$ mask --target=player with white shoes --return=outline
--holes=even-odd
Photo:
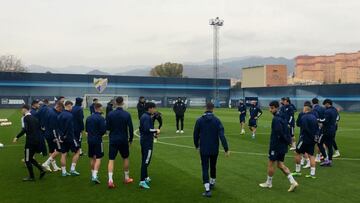
[[[269,109],[273,116],[271,127],[270,146],[269,152],[268,171],[267,181],[258,185],[263,188],[272,188],[272,181],[275,170],[273,165],[276,163],[278,168],[286,175],[291,185],[287,192],[293,192],[298,186],[298,184],[293,177],[289,170],[284,164],[285,155],[288,150],[288,144],[292,143],[288,132],[288,128],[287,121],[280,115],[279,110],[279,101],[272,101],[269,105]]]
[[[246,105],[245,105],[243,100],[241,100],[240,99],[238,108],[239,114],[239,118],[240,122],[241,132],[240,134],[244,135],[245,133],[244,126],[245,128],[246,112]]]
[[[294,173],[291,174],[294,176],[301,176],[301,166],[300,162],[301,156],[306,154],[310,160],[310,175],[306,175],[307,178],[316,178],[315,173],[315,166],[316,164],[314,155],[315,145],[317,140],[319,136],[319,128],[316,116],[312,112],[312,107],[310,102],[305,102],[303,110],[300,114],[296,124],[300,127],[300,135],[299,140],[296,146],[296,153],[295,158],[296,168]]]
[[[61,168],[57,166],[55,158],[59,155],[60,143],[58,139],[58,135],[59,131],[58,126],[58,115],[63,111],[64,107],[62,103],[58,102],[57,102],[53,108],[49,108],[47,112],[47,116],[45,124],[45,137],[48,147],[49,153],[49,157],[42,165],[46,170],[50,172],[52,171],[56,172],[57,171],[61,171]],[[50,168],[50,164],[54,168],[52,169]]]
[[[186,111],[186,105],[179,96],[175,103],[173,107],[173,111],[175,112],[176,118],[176,126],[177,130],[176,133],[180,133],[183,134],[184,132],[184,115]],[[181,125],[180,127],[182,128],[179,128],[179,121]]]

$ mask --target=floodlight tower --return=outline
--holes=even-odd
[[[209,22],[210,26],[214,27],[213,28],[213,74],[214,83],[213,81],[214,88],[214,104],[217,106],[219,106],[219,89],[218,85],[219,65],[219,30],[221,26],[223,26],[224,21],[218,17],[214,18],[216,19],[210,19]]]

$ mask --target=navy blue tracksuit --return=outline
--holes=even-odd
[[[324,119],[325,108],[317,104],[316,104],[314,105],[313,106],[313,111],[316,113],[317,117],[319,123],[321,123],[325,120]]]
[[[280,112],[282,116],[283,115],[288,124],[289,132],[292,137],[294,136],[294,123],[295,125],[294,118],[294,110],[292,106],[290,105],[284,105],[280,108]]]
[[[27,113],[22,119],[22,125],[23,127],[21,131],[16,137],[18,139],[25,134],[26,134],[25,150],[24,149],[25,160],[24,158],[29,174],[30,178],[34,178],[33,165],[37,168],[43,173],[43,169],[41,165],[33,158],[36,152],[37,153],[38,153],[42,151],[41,140],[43,139],[40,134],[40,125],[38,119],[35,118],[31,113]]]
[[[140,133],[140,141],[142,158],[141,171],[141,176],[140,180],[143,181],[148,177],[148,171],[147,169],[150,163],[153,151],[153,142],[154,136],[156,132],[156,129],[154,129],[154,124],[150,113],[146,112],[141,116],[140,121],[140,125],[139,129]]]
[[[337,112],[338,114],[337,117],[336,121],[337,119],[336,126],[336,132],[338,129],[338,124],[340,120],[340,115],[338,111]],[[338,146],[337,145],[335,137],[334,140],[333,144],[334,150],[338,150]],[[335,132],[335,136],[336,138],[336,134]]]
[[[83,108],[81,107],[82,101],[82,99],[78,98],[77,98],[75,106],[73,106],[72,110],[71,114],[72,113],[74,121],[74,137],[77,141],[81,149],[81,134],[83,130],[84,132],[84,117]]]
[[[47,154],[47,151],[45,141],[46,137],[45,133],[46,127],[48,121],[47,116],[49,109],[48,105],[43,104],[39,109],[36,114],[35,117],[38,119],[41,129],[40,133],[41,131],[42,141],[41,139],[42,145],[42,150],[43,154]]]
[[[241,104],[238,106],[238,110],[240,114],[239,117],[240,123],[244,123],[246,118],[246,108],[245,104]]]
[[[49,151],[49,153],[53,153],[56,150],[60,150],[61,146],[60,147],[59,137],[58,118],[58,114],[59,116],[60,112],[57,112],[55,108],[49,108],[47,114],[47,121],[45,127],[45,137],[48,145]]]
[[[263,113],[261,109],[257,106],[256,105],[252,105],[249,109],[250,118],[249,121],[249,127],[255,127],[256,129],[257,125],[257,120],[262,114]],[[255,118],[256,116],[257,118],[256,120]]]
[[[109,160],[115,160],[116,156],[119,151],[123,159],[125,159],[129,157],[129,143],[132,143],[133,139],[133,126],[131,116],[127,111],[123,110],[123,108],[119,107],[117,109],[109,113],[107,117],[106,122],[107,130],[109,130],[110,131],[109,136]]]
[[[175,111],[176,119],[176,126],[177,130],[181,129],[182,131],[184,128],[184,115],[186,111],[186,107],[187,108],[185,103],[180,100],[179,100],[174,104],[173,109],[174,113]],[[180,129],[179,126],[179,121],[180,123]]]
[[[88,117],[86,121],[86,127],[88,146],[88,154],[89,158],[94,158],[98,159],[103,157],[104,155],[103,145],[102,141],[102,137],[106,132],[106,122],[104,118],[102,117],[100,113],[96,112],[95,113]]]
[[[30,114],[36,118],[37,120],[38,118],[38,114],[37,116],[38,112],[37,109],[31,107],[30,112]]]
[[[319,148],[323,156],[326,157],[326,153],[324,148],[323,145],[324,144],[327,146],[328,150],[328,159],[332,161],[333,151],[333,145],[336,132],[336,125],[338,114],[337,110],[333,106],[329,106],[331,107],[326,108],[324,114],[323,129],[322,127],[323,134],[320,139],[320,141]]]
[[[272,121],[271,128],[271,132],[269,148],[269,160],[272,161],[278,161],[283,162],[285,157],[285,155],[288,151],[288,144],[286,140],[286,136],[288,135],[288,126],[287,122],[281,114],[282,113],[278,112],[274,114]]]
[[[297,120],[297,124],[300,128],[300,133],[299,140],[296,147],[296,152],[300,154],[304,154],[307,153],[311,155],[314,155],[314,147],[317,139],[319,135],[319,128],[316,116],[311,112],[305,113],[301,112],[303,113],[298,114],[300,119]]]
[[[146,112],[145,107],[145,102],[143,102],[139,101],[137,105],[138,117],[139,121],[141,119],[142,115]]]
[[[208,111],[197,120],[194,129],[194,135],[193,133],[194,144],[196,148],[200,148],[200,152],[202,167],[203,183],[209,183],[209,162],[210,164],[210,177],[214,179],[216,178],[216,164],[219,151],[219,138],[221,142],[226,153],[229,150],[228,147],[227,141],[224,134],[224,128],[220,120],[212,113],[212,112]]]
[[[64,110],[58,116],[58,122],[59,136],[62,143],[60,144],[61,148],[59,151],[62,153],[66,153],[70,150],[74,153],[78,151],[80,147],[77,140],[76,140],[74,132],[74,121],[72,113],[70,111]]]
[[[90,115],[94,113],[95,113],[94,103],[93,103],[89,106],[90,114]]]

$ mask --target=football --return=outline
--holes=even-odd
[[[4,146],[4,144],[0,143],[0,148],[3,148]]]

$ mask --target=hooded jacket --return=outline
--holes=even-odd
[[[77,99],[76,97],[76,102],[74,107],[72,108],[72,112],[71,112],[73,116],[74,122],[74,129],[75,135],[76,137],[80,136],[80,134],[84,129],[84,115],[82,105],[83,99],[78,97]]]
[[[186,104],[180,100],[179,100],[174,104],[173,109],[173,110],[177,116],[184,116],[184,114],[186,110]]]
[[[338,115],[338,113],[335,107],[331,106],[327,108],[326,109],[324,113],[324,119],[323,126],[324,134],[330,136],[334,136],[336,132],[336,126]]]
[[[280,111],[275,113],[272,120],[271,129],[270,141],[269,148],[269,152],[274,151],[284,154],[287,153],[288,149],[288,145],[286,141],[286,137],[288,134],[288,126],[287,122],[281,112]]]
[[[227,141],[224,135],[224,128],[221,122],[212,112],[208,111],[207,111],[197,120],[194,129],[193,140],[194,138],[194,144],[196,148],[200,148],[200,153],[203,155],[217,155],[219,152],[219,138],[226,153],[229,150]]]

